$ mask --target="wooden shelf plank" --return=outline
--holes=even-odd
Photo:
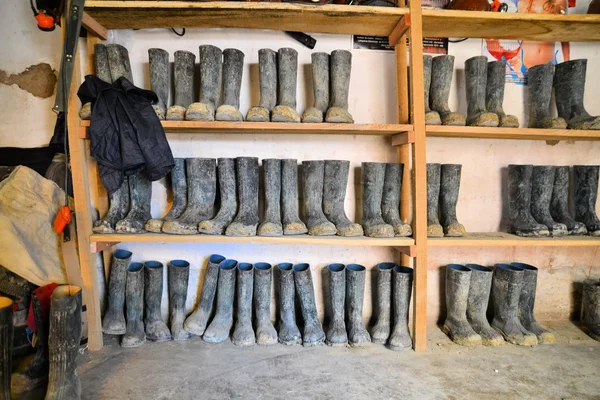
[[[588,15],[584,14],[570,15],[536,14],[485,12],[449,10],[423,10],[423,37],[483,38],[502,39],[515,39],[545,41],[578,42],[600,41],[600,15]]]
[[[596,140],[600,140],[600,130],[561,130],[543,129],[521,128],[480,127],[460,126],[434,126],[430,125],[426,127],[427,137],[471,138],[504,139],[539,140],[585,140],[589,141]]]
[[[427,242],[428,246],[439,247],[448,246],[457,247],[514,247],[512,246],[523,247],[543,246],[552,247],[577,247],[600,246],[600,238],[587,236],[568,236],[560,238],[526,238],[502,232],[493,232],[489,233],[468,233],[465,237],[459,238],[451,238],[447,237],[441,238],[428,238]]]

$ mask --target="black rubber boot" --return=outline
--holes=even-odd
[[[121,220],[123,220],[129,211],[130,207],[129,177],[125,176],[121,185],[115,192],[109,194],[109,209],[106,215],[101,219],[94,221],[92,231],[95,233],[114,233],[116,224]]]
[[[145,171],[141,171],[129,176],[130,209],[125,218],[117,222],[114,230],[119,233],[145,233],[145,223],[152,218],[150,212],[151,206],[152,184],[145,175]]]
[[[102,329],[104,333],[114,335],[122,335],[126,333],[126,324],[124,312],[126,283],[127,271],[131,259],[132,253],[125,250],[117,250],[113,255],[108,286],[108,305],[102,323]]]
[[[193,103],[189,106],[185,115],[187,120],[214,121],[217,107],[221,92],[222,82],[222,61],[223,55],[220,48],[210,45],[199,45],[200,67],[200,74],[201,80],[199,102]]]
[[[575,220],[585,224],[589,235],[596,237],[600,236],[600,221],[597,216],[595,208],[597,197],[598,189],[599,169],[599,165],[574,165],[575,190],[574,192],[575,214]]]
[[[189,51],[179,50],[174,53],[174,96],[173,105],[167,109],[166,120],[182,120],[186,119],[186,111],[192,103],[194,99],[194,81],[195,55]]]
[[[499,117],[495,113],[489,112],[486,108],[487,65],[488,60],[486,56],[475,56],[465,61],[465,73],[467,101],[467,126],[492,127],[497,127],[499,124]]]
[[[346,275],[345,266],[342,264],[331,264],[327,266],[329,274],[329,292],[331,304],[331,312],[328,330],[326,334],[326,343],[331,346],[336,347],[346,346],[348,343],[348,336],[346,331],[345,318]]]
[[[112,80],[109,67],[108,60],[108,52],[106,46],[103,44],[94,44],[94,53],[95,75],[97,77],[103,81],[108,83],[112,83]],[[85,120],[89,120],[91,117],[91,103],[84,104],[79,113],[80,119]]]
[[[151,90],[158,96],[158,104],[152,105],[159,119],[164,120],[166,116],[168,98],[170,81],[170,72],[169,53],[163,49],[157,48],[152,48],[148,50],[149,60],[149,66],[150,84]]]
[[[491,327],[487,319],[486,314],[491,292],[493,273],[492,269],[476,264],[467,264],[466,267],[471,271],[466,314],[468,322],[475,332],[481,336],[483,345],[495,347],[504,344],[505,342],[501,334]]]
[[[324,173],[323,201],[322,203],[324,216],[334,224],[337,231],[337,235],[349,237],[358,236],[363,236],[363,230],[360,224],[354,223],[347,217],[345,212],[344,207],[350,162],[342,160],[325,160]]]
[[[127,319],[126,332],[121,341],[121,346],[125,348],[138,347],[145,343],[146,339],[145,330],[143,321],[144,309],[144,278],[143,263],[136,262],[129,265],[127,274],[126,291],[126,313]]]
[[[237,184],[239,201],[239,209],[233,221],[226,229],[225,235],[229,236],[255,236],[259,222],[258,211],[259,169],[258,158],[254,157],[236,157]]]
[[[385,223],[382,213],[382,204],[386,165],[385,163],[363,162],[361,166],[362,196],[362,218],[361,223],[365,235],[369,237],[395,237],[394,226]]]
[[[235,326],[232,338],[233,344],[244,347],[254,345],[256,341],[254,331],[252,325],[252,311],[253,285],[254,269],[252,264],[248,263],[239,263],[237,267],[237,292],[236,296],[237,306],[237,310]]]
[[[587,334],[595,340],[600,341],[600,280],[596,279],[586,279],[583,284],[582,303],[582,325]]]
[[[216,312],[211,322],[203,335],[203,340],[209,343],[221,343],[226,340],[229,336],[233,321],[233,304],[235,289],[235,281],[237,261],[228,259],[221,263],[219,269],[217,288],[217,305]]]
[[[535,334],[527,331],[520,321],[518,314],[519,304],[523,283],[523,270],[507,264],[496,264],[492,284],[492,299],[494,315],[491,326],[501,333],[505,340],[516,345],[530,346],[534,346],[538,344],[538,340]]]
[[[254,275],[254,302],[256,326],[256,343],[260,345],[272,345],[277,343],[278,339],[277,333],[271,321],[270,316],[272,269],[271,264],[260,262],[254,265],[255,269]]]
[[[243,117],[239,110],[239,103],[244,61],[244,53],[236,49],[228,48],[223,51],[223,78],[224,86],[223,91],[224,103],[217,108],[215,117],[217,121],[243,121]]]
[[[171,332],[163,320],[161,310],[161,306],[163,290],[163,264],[156,261],[148,261],[144,263],[144,292],[145,310],[144,323],[146,338],[151,341],[161,342],[171,340]]]
[[[396,264],[391,262],[379,263],[376,267],[377,273],[377,280],[376,303],[374,308],[376,315],[376,322],[370,332],[372,341],[373,343],[382,344],[386,344],[390,335],[391,305],[392,294],[391,293],[392,271]]]
[[[185,330],[192,334],[199,336],[202,336],[207,326],[210,315],[212,313],[217,285],[220,265],[225,261],[225,257],[217,254],[214,254],[209,257],[207,268],[204,276],[200,300],[196,309],[185,321],[184,326]]]
[[[408,327],[408,318],[409,308],[413,287],[413,269],[405,266],[395,266],[392,273],[393,279],[393,307],[394,323],[388,343],[389,348],[396,351],[408,349],[412,348],[412,341]]]
[[[444,237],[444,232],[439,220],[439,207],[441,184],[441,164],[431,163],[427,163],[426,167],[427,169],[427,237]]]
[[[0,297],[0,397],[7,400],[11,399],[11,382],[13,335],[13,300],[7,297]]]
[[[106,45],[108,60],[109,69],[111,77],[111,81],[114,82],[121,77],[125,77],[130,83],[134,84],[128,51],[124,46],[117,44],[109,44]]]
[[[259,105],[251,108],[246,115],[246,120],[253,122],[269,122],[271,111],[276,105],[277,101],[277,52],[270,49],[261,49],[258,51],[259,57],[259,69],[260,91],[260,100]]]
[[[271,121],[276,122],[300,122],[300,116],[296,110],[296,89],[297,81],[298,55],[297,51],[291,48],[282,48],[278,50],[277,58],[278,86],[277,106],[272,110]]]
[[[187,205],[187,187],[185,169],[185,159],[181,158],[175,158],[175,164],[173,169],[171,170],[170,175],[172,194],[172,204],[168,213],[163,218],[153,218],[146,222],[145,226],[145,230],[150,232],[161,233],[164,222],[168,220],[173,220],[179,217],[184,212]]]
[[[183,325],[186,318],[185,311],[185,307],[187,296],[189,273],[189,262],[182,260],[171,260],[168,265],[169,306],[170,310],[170,328],[172,339],[177,341],[186,340],[191,337],[190,333],[185,330]]]
[[[557,110],[560,117],[567,121],[568,129],[596,130],[600,129],[600,116],[591,116],[586,110],[584,106],[584,98],[586,75],[587,59],[577,59],[557,64],[555,68],[554,85]]]
[[[472,347],[482,345],[482,337],[472,328],[467,319],[467,307],[469,295],[469,290],[471,278],[471,270],[462,265],[454,264],[448,264],[446,267],[446,298],[447,316],[442,329],[445,334],[449,336],[452,341],[459,345]]]
[[[258,236],[283,236],[283,227],[281,221],[281,169],[281,159],[263,159],[264,186],[265,192],[265,213],[263,222],[259,226],[257,232]]]
[[[550,112],[554,72],[554,66],[551,64],[543,64],[530,67],[527,72],[527,84],[529,92],[527,107],[529,111],[528,122],[528,128],[557,129],[567,129],[567,122],[562,118],[552,118]]]
[[[311,53],[313,86],[314,96],[314,106],[307,109],[302,116],[302,122],[307,123],[319,123],[323,122],[325,114],[329,106],[330,96],[330,56],[328,53],[320,52]]]
[[[162,229],[163,233],[180,234],[196,234],[198,231],[198,224],[202,221],[210,220],[214,214],[214,205],[216,197],[216,160],[211,158],[187,158],[186,163],[187,191],[187,204],[185,210],[178,218],[164,222]]]
[[[371,338],[363,322],[363,308],[365,280],[366,270],[364,266],[357,264],[348,264],[346,267],[346,299],[348,335],[348,340],[351,346],[356,347],[363,347],[371,344]]]
[[[534,310],[537,282],[538,268],[524,263],[511,263],[511,266],[522,269],[523,271],[523,283],[520,295],[519,304],[519,319],[523,327],[528,331],[536,335],[539,344],[550,344],[555,343],[555,335],[539,325],[534,316]]]
[[[326,116],[326,122],[333,123],[354,123],[352,116],[348,110],[348,102],[350,81],[352,58],[352,52],[345,50],[334,50],[331,54],[331,105],[327,111]]]
[[[499,127],[510,127],[515,128],[519,127],[519,122],[517,117],[512,115],[506,115],[503,109],[504,94],[506,70],[506,61],[493,61],[487,63],[487,73],[486,96],[485,105],[488,112],[496,114],[499,120]]]
[[[306,222],[308,229],[308,234],[314,236],[326,236],[335,235],[337,231],[335,225],[326,218],[323,209],[324,175],[324,171],[325,161],[319,160],[302,162],[303,199]]]
[[[284,235],[294,235],[307,233],[308,231],[305,224],[300,219],[298,215],[298,193],[297,189],[298,179],[298,174],[297,159],[281,159],[282,175],[281,181],[282,187],[282,198],[281,198],[283,217],[282,218]]]
[[[426,125],[441,125],[441,119],[439,113],[430,109],[430,105],[429,98],[431,83],[432,65],[432,61],[433,57],[429,55],[423,55],[424,81],[425,117],[425,121]]]
[[[220,207],[218,212],[213,219],[203,221],[198,224],[198,231],[201,233],[215,235],[221,235],[225,233],[226,228],[234,219],[237,209],[237,195],[235,169],[235,159],[231,158],[219,158],[217,170],[218,174],[218,184],[220,192]]]
[[[312,278],[309,264],[305,263],[293,265],[296,292],[298,296],[300,303],[303,320],[303,333],[302,338],[304,347],[313,346],[322,344],[325,339],[325,335],[318,317],[314,294]]]
[[[531,201],[531,213],[535,220],[539,223],[547,226],[551,236],[558,237],[564,236],[568,234],[567,226],[561,223],[554,221],[550,212],[550,207],[552,194],[555,178],[555,167],[551,166],[534,166],[532,176]]]
[[[384,222],[392,226],[396,237],[406,237],[412,235],[412,229],[410,225],[402,220],[399,213],[401,192],[403,177],[403,170],[404,164],[400,163],[386,163],[382,202],[382,215]]]
[[[280,298],[278,334],[278,341],[285,345],[296,345],[302,342],[301,335],[296,323],[295,304],[295,290],[293,268],[292,263],[278,263],[279,281],[279,294]]]
[[[569,188],[569,166],[557,166],[556,169],[550,205],[550,212],[552,217],[555,221],[565,225],[567,228],[569,235],[583,235],[587,233],[587,230],[585,224],[576,221],[572,218],[568,208]]]
[[[464,226],[457,221],[456,212],[456,208],[460,186],[462,165],[458,164],[441,164],[441,177],[439,203],[441,218],[441,223],[445,236],[450,237],[462,237],[466,232]]]
[[[531,199],[532,185],[533,165],[508,165],[508,198],[509,220],[509,232],[521,236],[528,237],[533,236],[537,237],[544,236],[549,236],[549,231],[547,226],[538,223],[533,217],[531,213]]]
[[[56,287],[51,296],[49,342],[49,357],[50,361],[48,386],[45,400],[79,400],[81,395],[81,388],[80,379],[76,372],[78,361],[81,333],[81,318],[82,296],[81,287],[65,285]]]
[[[432,61],[430,93],[429,98],[431,109],[439,113],[443,125],[458,126],[465,126],[465,116],[460,113],[450,111],[448,103],[454,67],[454,56],[448,55],[442,55],[433,58]]]

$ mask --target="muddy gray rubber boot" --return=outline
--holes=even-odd
[[[272,269],[271,264],[260,262],[254,265],[255,269],[254,275],[254,302],[256,325],[256,343],[260,345],[272,345],[277,343],[278,339],[278,335],[271,321],[270,316]]]
[[[365,280],[366,270],[364,266],[357,264],[348,264],[346,267],[346,298],[348,337],[349,344],[354,347],[363,347],[371,344],[371,338],[363,322],[363,308]]]
[[[129,211],[130,207],[129,177],[125,176],[121,185],[117,190],[109,195],[109,209],[106,215],[101,219],[94,221],[92,231],[95,233],[114,233],[116,224],[121,220],[123,220]]]
[[[126,332],[121,341],[121,347],[127,348],[138,347],[145,343],[146,339],[145,330],[143,321],[144,309],[144,272],[142,263],[136,262],[130,264],[127,271],[126,294],[126,315],[127,319],[126,326]]]
[[[555,118],[551,117],[550,108],[552,93],[554,74],[554,66],[551,64],[543,64],[530,67],[527,72],[527,84],[529,92],[527,107],[529,111],[528,120],[528,128],[558,129],[567,129],[567,124],[564,119],[559,117]]]
[[[239,203],[238,211],[232,223],[226,229],[225,235],[229,236],[255,236],[259,222],[258,211],[259,169],[258,158],[254,157],[236,157],[237,184]]]
[[[364,162],[361,165],[362,197],[362,215],[361,224],[363,228],[365,236],[372,237],[395,237],[394,226],[385,223],[382,213],[382,204],[386,165],[385,163]]]
[[[431,83],[432,65],[432,61],[433,57],[429,55],[423,55],[424,81],[424,87],[425,125],[441,125],[441,119],[439,113],[430,109],[430,104],[429,99]]]
[[[595,208],[597,197],[598,189],[599,169],[599,165],[574,165],[575,190],[574,192],[575,214],[575,220],[585,224],[589,235],[596,237],[600,236],[600,221],[597,216]]]
[[[216,160],[211,158],[187,158],[186,163],[187,191],[187,202],[185,210],[178,218],[164,222],[162,229],[163,233],[180,234],[196,234],[198,231],[198,226],[200,222],[210,220],[214,214],[214,205],[216,197]]]
[[[488,60],[486,56],[475,56],[465,61],[465,73],[467,101],[467,126],[492,127],[497,127],[499,124],[499,116],[491,112],[486,109],[487,64]]]
[[[296,91],[297,79],[298,55],[297,51],[291,48],[282,48],[278,50],[277,58],[278,88],[277,104],[272,111],[271,117],[271,121],[276,122],[300,122],[300,116],[296,110]]]
[[[94,53],[95,75],[97,77],[103,81],[108,83],[112,83],[108,60],[108,52],[106,46],[103,44],[94,44]],[[79,113],[80,119],[85,120],[89,120],[91,117],[91,103],[84,104]]]
[[[557,222],[564,224],[567,228],[569,235],[583,235],[587,233],[587,230],[585,224],[576,221],[572,218],[568,208],[569,188],[569,166],[557,166],[556,169],[550,205],[550,212],[553,219]]]
[[[259,226],[257,232],[258,236],[283,236],[283,227],[281,221],[281,209],[280,205],[281,201],[281,159],[263,159],[264,186],[265,192],[265,213],[263,222]]]
[[[551,166],[534,166],[532,176],[531,201],[531,213],[535,220],[539,223],[547,226],[551,236],[558,237],[564,236],[568,234],[567,226],[561,223],[554,221],[550,212],[550,206],[555,176],[555,167]]]
[[[298,168],[296,159],[282,159],[281,162],[282,174],[281,178],[282,190],[282,196],[281,200],[283,216],[282,217],[284,235],[294,235],[307,233],[308,231],[305,224],[300,219],[298,215],[298,192],[297,188],[298,180]]]
[[[169,306],[170,310],[170,328],[172,339],[177,341],[186,340],[191,337],[190,333],[185,330],[183,325],[186,318],[185,311],[185,307],[187,296],[189,273],[189,262],[182,260],[171,260],[168,265]]]
[[[308,347],[322,344],[325,339],[325,335],[318,317],[314,293],[312,278],[309,264],[305,263],[293,265],[296,292],[300,302],[301,311],[303,319],[303,335],[302,333],[303,346]]]
[[[186,119],[186,111],[192,103],[194,99],[194,81],[195,55],[189,51],[179,50],[174,53],[174,94],[173,105],[167,109],[166,120],[182,120]]]
[[[582,325],[587,334],[595,340],[600,341],[600,280],[596,279],[586,279],[583,284],[582,303]]]
[[[303,199],[306,222],[308,229],[308,234],[314,236],[326,236],[335,235],[337,231],[335,225],[326,218],[323,209],[324,175],[325,160],[315,160],[302,162]]]
[[[514,267],[508,264],[496,264],[492,284],[492,299],[494,314],[491,324],[491,326],[501,333],[505,340],[514,344],[526,346],[534,346],[538,344],[538,340],[535,334],[526,330],[519,320],[518,312],[524,273],[522,269]]]
[[[533,217],[531,213],[531,199],[532,185],[533,165],[508,165],[508,199],[509,221],[509,232],[524,237],[538,237],[549,236],[549,231],[547,226],[538,223]]]
[[[140,171],[129,176],[130,209],[125,218],[117,222],[114,230],[119,233],[145,233],[145,223],[151,219],[150,209],[151,207],[152,184],[145,175],[145,171]]]
[[[519,122],[517,117],[512,115],[506,115],[503,109],[504,94],[506,70],[506,61],[493,61],[487,63],[487,73],[486,94],[485,105],[488,112],[496,114],[498,117],[500,127],[511,127],[515,128],[519,127]]]
[[[467,320],[473,330],[482,337],[482,345],[495,347],[504,344],[505,342],[501,334],[491,327],[487,319],[486,314],[491,292],[493,273],[492,269],[476,264],[467,264],[466,266],[471,272],[466,313]]]
[[[7,400],[12,398],[11,393],[12,350],[13,344],[13,300],[7,297],[0,297],[0,397]]]
[[[261,49],[258,51],[259,57],[259,69],[260,91],[260,100],[259,105],[251,108],[246,115],[246,120],[253,122],[269,122],[271,111],[276,105],[277,101],[277,52],[270,49]]]
[[[348,110],[348,102],[350,81],[352,60],[352,52],[345,50],[334,50],[331,54],[331,104],[326,114],[326,122],[333,123],[355,123],[352,116]]]
[[[244,347],[254,345],[256,341],[254,331],[252,325],[252,311],[253,285],[254,269],[252,264],[248,263],[239,263],[237,267],[237,292],[236,296],[237,306],[237,310],[235,326],[232,338],[233,344]]]
[[[460,113],[451,111],[448,105],[448,101],[450,92],[454,67],[454,56],[448,55],[443,55],[432,58],[431,77],[431,82],[429,96],[429,100],[431,109],[439,113],[443,125],[458,126],[465,126],[465,116]]]
[[[408,349],[412,348],[412,341],[408,327],[408,318],[409,308],[413,287],[413,269],[405,266],[395,266],[392,273],[393,281],[393,307],[394,323],[388,343],[389,348],[396,351]]]
[[[146,222],[145,226],[145,230],[150,232],[161,233],[164,222],[168,220],[173,220],[179,217],[184,212],[187,205],[187,186],[185,168],[185,159],[181,158],[174,158],[175,164],[169,175],[170,175],[172,198],[172,204],[170,209],[164,217],[160,218],[153,218]]]
[[[376,315],[376,322],[370,332],[372,341],[373,343],[382,344],[386,344],[390,335],[391,325],[391,300],[392,296],[391,291],[392,279],[392,271],[396,264],[391,262],[379,263],[376,267],[377,273],[377,280],[376,303],[374,307]]]
[[[278,337],[278,342],[287,345],[296,345],[302,342],[301,335],[296,323],[295,304],[295,290],[293,268],[292,263],[278,263],[279,283],[279,314]]]
[[[239,110],[240,94],[244,62],[244,53],[239,50],[230,48],[223,51],[223,91],[224,103],[217,108],[215,117],[217,121],[243,121],[243,117]]]
[[[201,45],[199,48],[200,61],[199,59],[201,80],[200,89],[199,102],[192,103],[189,107],[185,115],[187,120],[214,121],[217,107],[221,92],[222,84],[222,62],[223,54],[220,48],[210,45]]]
[[[202,336],[207,326],[209,317],[212,313],[217,286],[219,270],[221,264],[225,261],[225,257],[217,254],[214,254],[209,257],[207,268],[204,276],[200,300],[197,307],[191,315],[189,315],[185,321],[184,326],[185,330],[192,334],[199,336]]]
[[[586,75],[587,59],[578,59],[560,63],[555,66],[554,86],[557,110],[560,117],[567,121],[568,129],[596,130],[600,129],[600,116],[591,116],[586,110],[584,106],[584,98]]]
[[[50,316],[49,347],[50,364],[48,385],[45,400],[80,400],[81,392],[80,379],[76,371],[78,362],[81,333],[81,323],[82,292],[80,287],[76,286],[63,285],[56,288],[51,295]]]
[[[469,293],[469,289],[471,278],[471,270],[462,265],[456,264],[448,264],[446,267],[446,297],[447,317],[441,330],[454,342],[459,345],[472,347],[482,345],[482,338],[470,325],[467,319],[467,308]]]
[[[226,228],[234,219],[237,209],[237,195],[235,169],[235,159],[231,158],[219,158],[217,167],[218,177],[218,184],[220,192],[220,206],[219,210],[213,219],[202,221],[198,224],[198,231],[205,234],[218,235],[224,234]]]
[[[462,237],[466,232],[464,226],[457,221],[456,210],[460,185],[462,164],[441,164],[441,181],[440,188],[439,203],[441,218],[441,223],[445,236],[450,237]]]
[[[539,325],[534,316],[534,310],[537,284],[538,268],[524,263],[511,263],[510,265],[523,270],[523,284],[521,290],[519,301],[519,307],[518,311],[519,319],[523,327],[528,331],[536,335],[539,344],[550,344],[555,343],[555,335]]]
[[[131,259],[132,253],[126,250],[121,249],[114,252],[112,259],[108,285],[108,305],[102,321],[102,329],[103,333],[114,335],[122,335],[126,333],[126,324],[124,312],[127,271]]]
[[[148,261],[144,263],[144,292],[145,310],[144,323],[146,338],[151,341],[161,342],[171,340],[171,332],[163,320],[161,310],[161,306],[163,290],[163,264],[156,261]]]
[[[401,190],[403,178],[403,170],[404,164],[400,163],[386,163],[382,202],[382,214],[383,220],[394,228],[395,237],[406,237],[412,235],[412,227],[401,219],[399,211],[400,203]]]
[[[157,48],[152,48],[148,50],[149,60],[149,66],[150,84],[151,90],[158,96],[158,104],[152,105],[159,119],[164,120],[166,116],[168,98],[170,81],[170,72],[169,53],[163,49]]]
[[[311,54],[314,101],[314,106],[306,109],[302,116],[302,122],[307,123],[319,123],[323,122],[326,113],[329,105],[330,97],[330,56],[328,53],[320,52],[316,52]]]
[[[336,347],[346,346],[348,343],[348,336],[346,331],[345,316],[346,277],[345,265],[339,264],[331,264],[327,266],[329,274],[329,292],[331,304],[330,306],[331,314],[329,320],[329,326],[326,335],[326,343],[331,346]]]
[[[106,46],[108,58],[108,63],[112,82],[114,82],[121,77],[125,77],[130,83],[134,84],[128,51],[124,46],[117,44],[108,44]]]
[[[233,324],[233,301],[234,299],[237,261],[228,259],[222,262],[219,267],[217,287],[217,304],[216,312],[211,322],[203,335],[203,340],[209,343],[221,343],[229,337],[230,331]]]
[[[342,160],[325,160],[324,171],[324,178],[323,199],[322,206],[325,217],[335,225],[338,236],[344,236],[348,237],[357,236],[363,236],[363,230],[360,224],[354,223],[347,217],[345,212],[344,207],[350,162]]]
[[[431,163],[427,163],[426,167],[427,169],[427,228],[427,237],[444,237],[444,232],[439,220],[439,206],[441,186],[441,164]]]

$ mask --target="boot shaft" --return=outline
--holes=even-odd
[[[262,159],[264,177],[265,199],[265,217],[277,220],[280,220],[281,216],[280,204],[281,200],[281,159]]]
[[[298,167],[296,159],[281,159],[282,169],[282,206],[283,216],[298,216],[298,204],[297,200],[298,192],[297,188],[298,180]]]
[[[377,274],[377,282],[376,305],[376,310],[380,318],[389,318],[391,307],[392,289],[391,291],[392,281],[392,271],[397,265],[392,262],[384,262],[379,264],[376,266]]]
[[[109,279],[109,307],[120,307],[122,310],[125,298],[125,292],[127,276],[127,271],[132,255],[129,251],[119,249],[113,255]]]
[[[586,59],[579,59],[560,63],[555,66],[554,83],[557,110],[559,116],[568,121],[573,118],[584,114],[589,116],[583,107],[587,61]]]
[[[448,264],[446,268],[446,303],[448,318],[457,321],[465,318],[467,309],[469,289],[471,278],[471,270],[462,265],[456,264]]]
[[[187,294],[189,275],[189,262],[182,260],[171,260],[168,265],[168,275],[169,297],[169,304],[172,312],[184,312]]]
[[[581,312],[583,324],[589,329],[591,328],[600,329],[600,280],[596,279],[587,279],[583,282],[582,301],[582,307]],[[600,330],[595,333],[600,335]]]
[[[486,111],[485,104],[487,77],[487,57],[483,56],[476,56],[465,61],[465,73],[466,85],[467,101],[468,115],[471,116],[477,113]]]
[[[103,44],[94,44],[94,56],[95,74],[98,78],[107,83],[112,83],[112,81],[109,64],[107,47]]]
[[[432,63],[433,57],[429,55],[423,55],[423,60],[424,82],[424,100],[425,112],[431,111],[430,106],[429,97],[431,82],[432,67]]]
[[[163,264],[157,261],[148,261],[144,263],[144,288],[143,288],[145,307],[145,319],[148,321],[155,321],[162,320],[161,310],[161,306],[163,290]]]
[[[491,268],[476,264],[467,264],[466,266],[471,272],[471,277],[469,287],[467,313],[469,320],[476,320],[478,319],[487,321],[486,316],[491,291],[493,272]]]
[[[194,81],[193,83],[194,75],[195,55],[188,51],[179,50],[174,53],[174,99],[173,104],[187,108],[193,103],[194,97]]]
[[[600,167],[596,165],[575,165],[573,168],[574,172],[575,184],[574,198],[575,202],[575,217],[578,221],[589,212],[594,211],[597,198],[598,188],[599,169]]]
[[[225,204],[230,204],[237,205],[237,192],[236,183],[235,162],[235,158],[218,158],[218,165],[217,169],[218,175],[218,184],[220,191],[220,198],[221,208]]]
[[[533,168],[533,165],[508,165],[508,198],[509,218],[512,222],[517,219],[521,213],[529,212],[531,203],[531,195]]]
[[[351,318],[362,321],[362,316],[364,296],[365,279],[366,271],[364,266],[357,264],[348,264],[346,267],[346,305],[348,313],[348,318]]]
[[[451,86],[454,67],[454,56],[448,55],[440,55],[432,59],[431,76],[431,81],[429,93],[429,100],[432,110],[443,112],[449,112],[448,101]]]
[[[551,100],[554,75],[554,67],[550,64],[543,64],[530,67],[527,72],[527,84],[529,92],[528,111],[529,109],[529,127],[542,127],[541,123],[550,117],[550,104]]]
[[[322,204],[325,215],[328,216],[335,212],[343,212],[350,165],[350,162],[345,160],[325,160],[324,165],[324,176],[323,199]]]
[[[314,97],[314,107],[324,113],[326,112],[330,102],[330,55],[323,52],[316,52],[311,54],[312,70]]]
[[[233,304],[237,266],[238,264],[236,260],[228,259],[221,263],[218,275],[217,292],[217,307],[216,314],[225,317],[232,317],[233,309],[232,310]]]
[[[252,264],[248,263],[239,263],[237,266],[237,289],[236,293],[237,299],[237,320],[251,323],[252,313],[253,286],[254,284],[254,268]]]
[[[295,264],[293,268],[294,272],[295,289],[299,297],[302,314],[305,324],[309,322],[317,320],[317,314],[312,277],[309,264],[305,263]]]
[[[187,203],[187,185],[185,167],[185,159],[181,158],[174,158],[175,164],[170,173],[171,188],[173,200],[171,208],[168,213],[163,219],[175,219],[185,210]]]
[[[540,215],[544,214],[549,216],[550,204],[555,178],[555,166],[534,166],[532,174],[531,205],[531,211],[533,216],[537,219],[536,215]]]
[[[112,82],[114,82],[121,77],[125,77],[131,84],[134,84],[128,52],[128,51],[125,47],[118,44],[108,44],[106,46],[108,57],[108,61]]]
[[[166,111],[169,93],[170,77],[169,53],[163,49],[157,48],[152,48],[148,50],[149,60],[149,64],[150,86],[152,91],[155,92],[158,98],[158,106],[163,114],[163,118]]]
[[[236,157],[236,164],[238,194],[240,201],[240,210],[251,211],[258,213],[258,191],[259,169],[258,158],[254,157]]]
[[[345,265],[337,263],[335,264],[329,264],[327,267],[329,274],[329,291],[331,302],[331,321],[336,320],[343,321],[345,313],[346,280],[346,274]]]
[[[536,294],[538,270],[536,267],[523,263],[512,263],[509,265],[523,270],[523,280],[519,300],[519,315],[521,320],[525,319],[530,321],[534,319],[534,307]]]
[[[259,262],[254,265],[255,270],[254,273],[254,302],[257,320],[266,320],[270,321],[271,287],[272,277],[272,265],[264,262]]]
[[[312,161],[302,161],[302,176],[304,193],[303,197],[306,207],[305,214],[309,217],[315,212],[313,211],[322,209],[324,184],[324,173],[325,161],[321,160],[316,160]]]
[[[493,61],[487,64],[486,98],[485,102],[487,111],[495,113],[500,116],[504,116],[503,105],[505,83],[506,67],[506,61]]]
[[[260,106],[270,111],[274,108],[277,103],[277,52],[270,49],[260,49],[258,53],[259,55],[259,66],[260,88]]]
[[[555,168],[555,172],[551,200],[551,210],[553,217],[557,218],[558,215],[568,215],[569,180],[569,166],[557,166]]]
[[[214,213],[214,205],[216,197],[216,160],[212,158],[188,158],[186,161],[186,173],[188,181],[188,209],[190,206],[202,216],[210,218]]]
[[[228,48],[223,51],[223,78],[224,104],[234,106],[236,109],[239,108],[239,102],[242,77],[243,73],[244,55],[242,51],[236,49]]]
[[[403,173],[404,163],[386,163],[385,168],[382,202],[382,209],[384,214],[391,213],[398,214],[399,212],[401,189],[403,177]]]
[[[296,108],[296,90],[297,78],[298,56],[297,51],[291,48],[280,48],[278,51],[278,104],[281,105],[288,106],[294,109]]]
[[[395,266],[393,269],[393,309],[396,325],[400,320],[404,323],[408,323],[408,313],[413,287],[413,281],[414,269],[404,266]]]
[[[492,286],[492,292],[494,311],[494,318],[504,322],[512,318],[517,318],[519,304],[523,282],[523,270],[512,266],[508,264],[495,264]]]
[[[462,165],[458,164],[442,164],[440,167],[440,189],[439,202],[441,210],[442,224],[446,226],[457,222],[456,209],[460,186]]]
[[[331,55],[331,107],[339,107],[343,109],[348,109],[348,100],[352,58],[352,53],[346,50],[334,50]]]
[[[127,320],[131,322],[137,320],[141,321],[143,316],[144,298],[144,272],[143,263],[136,262],[129,265],[127,273],[126,296],[126,300]]]
[[[376,216],[381,216],[381,209],[383,197],[383,190],[385,175],[386,163],[364,162],[361,165],[362,197],[362,206],[363,210],[362,215],[363,220],[371,219]]]
[[[129,176],[129,183],[130,201],[131,209],[135,209],[145,214],[150,214],[152,184],[145,175],[144,171],[141,171]]]
[[[293,321],[295,323],[295,291],[293,267],[293,263],[278,263],[279,283],[279,287],[280,305],[279,309],[280,313],[280,319],[283,321]]]
[[[439,214],[438,210],[439,204],[441,180],[441,164],[433,163],[426,164],[427,180],[427,214],[428,224],[439,224]]]
[[[220,48],[210,45],[199,45],[199,51],[200,61],[199,59],[201,81],[199,102],[205,104],[210,104],[215,110],[219,100],[222,84],[223,54]]]

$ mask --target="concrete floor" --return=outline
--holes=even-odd
[[[468,349],[454,344],[436,327],[430,327],[428,353],[396,352],[374,345],[367,349],[333,348],[325,346],[314,348],[275,346],[240,349],[229,342],[219,345],[210,345],[197,338],[187,342],[148,343],[137,349],[122,349],[115,338],[105,337],[106,346],[100,351],[86,355],[79,367],[83,390],[82,399],[379,399],[600,399],[600,343],[589,338],[574,324],[567,322],[547,322],[546,326],[557,334],[557,344],[525,348],[507,344],[501,347]]]

